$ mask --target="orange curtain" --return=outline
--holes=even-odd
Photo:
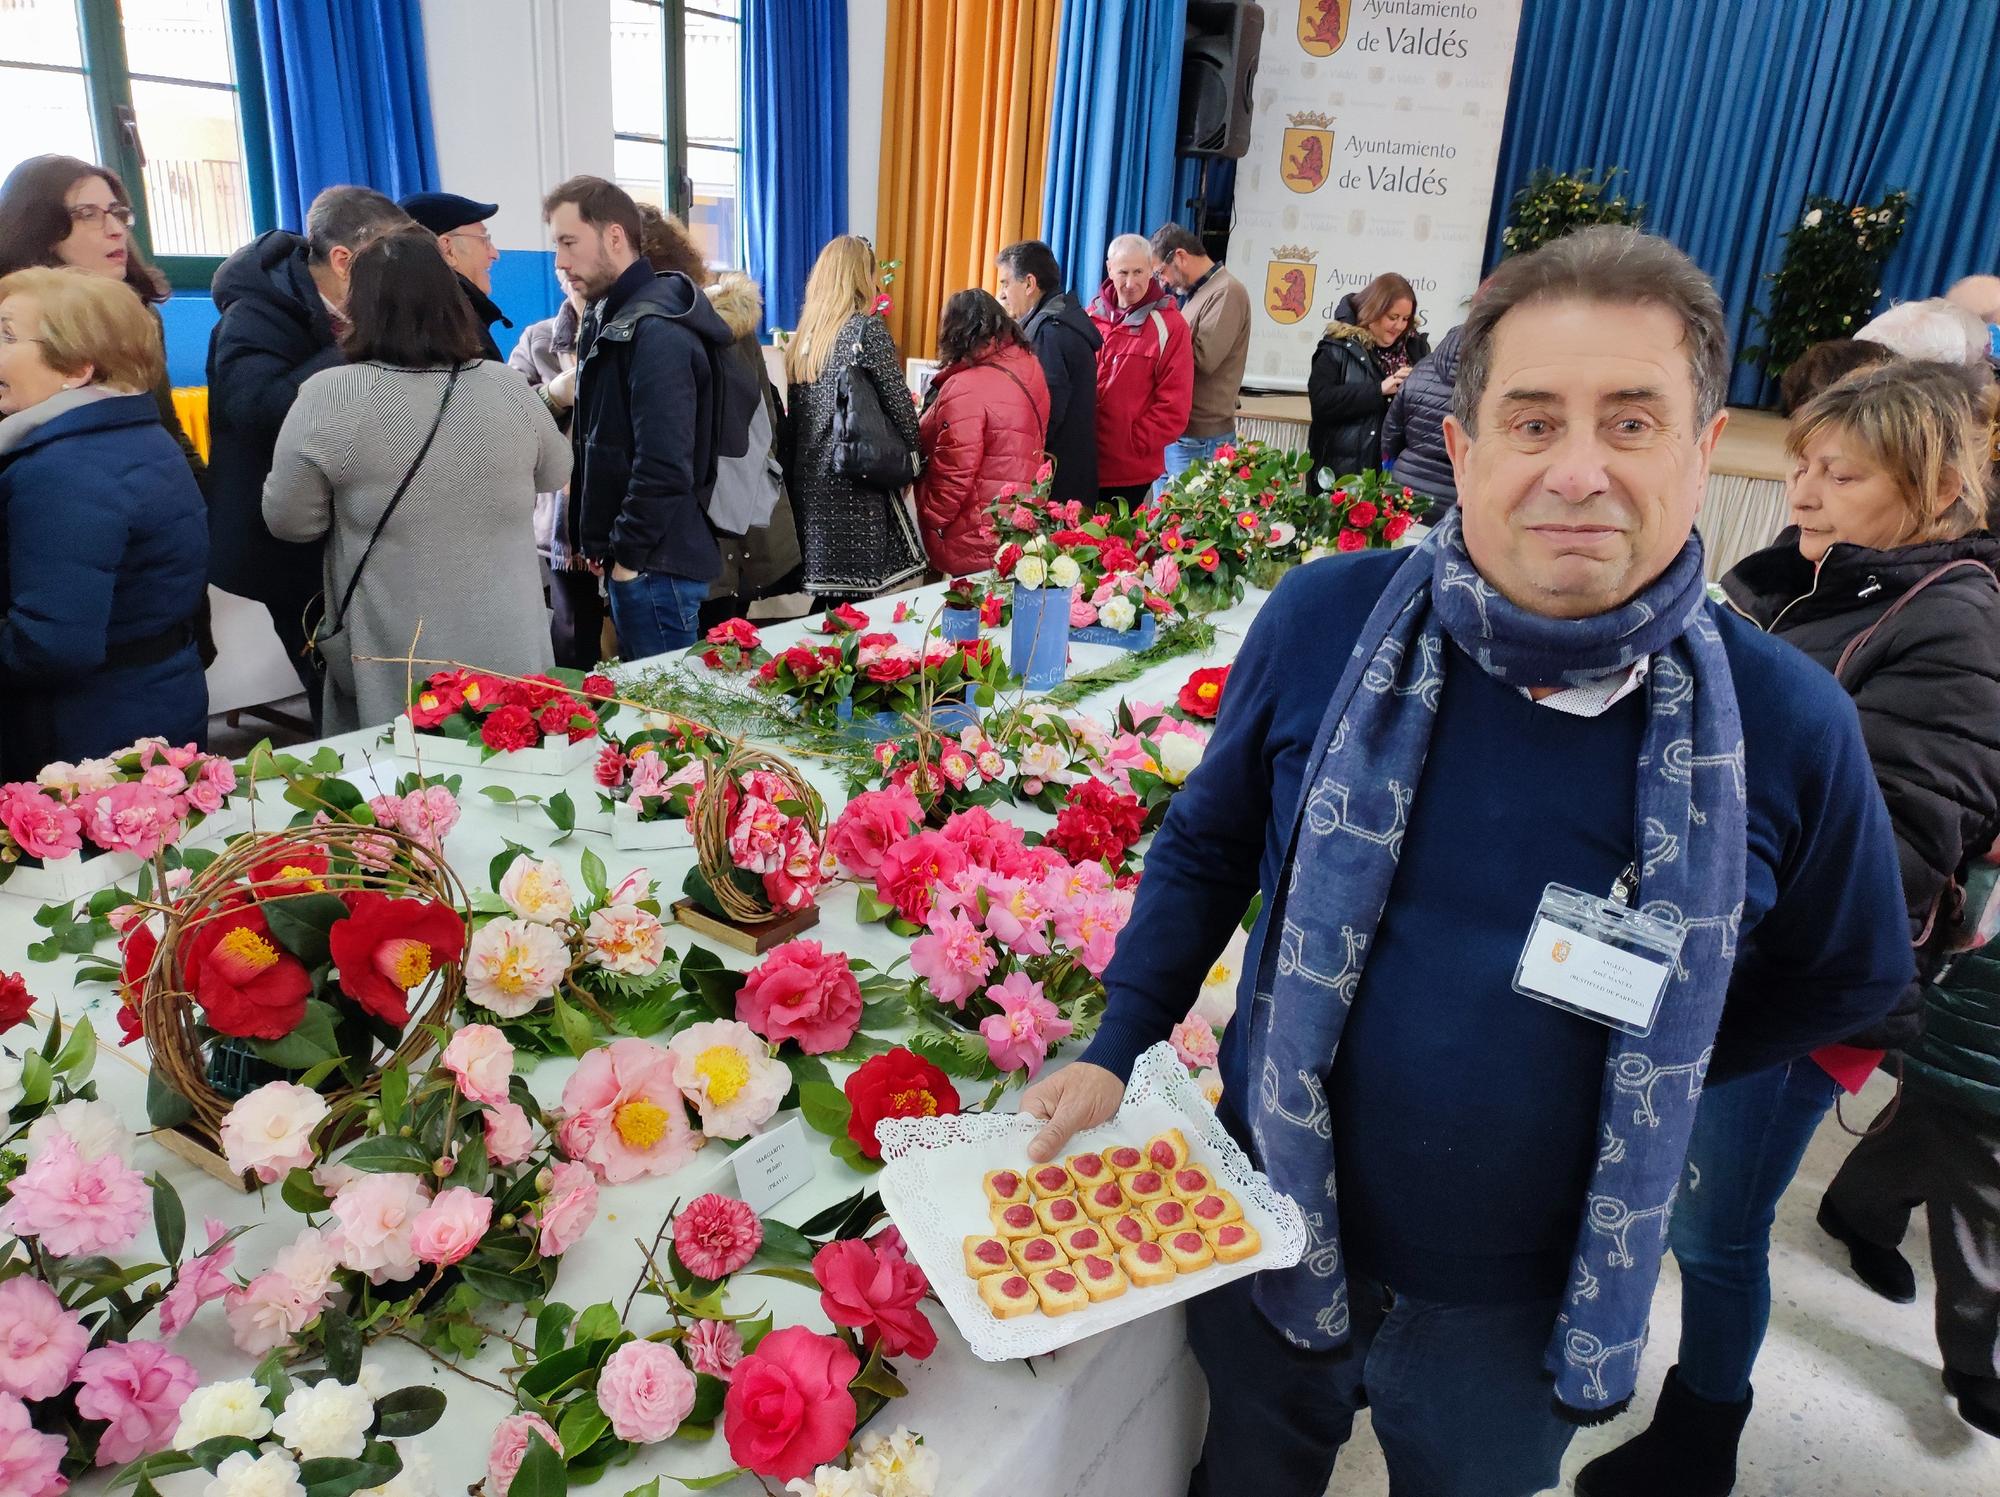
[[[998,284],[992,258],[1004,244],[1039,235],[1061,0],[890,0],[876,247],[882,260],[901,259],[887,322],[898,347],[908,356],[930,356],[943,302],[956,290]]]

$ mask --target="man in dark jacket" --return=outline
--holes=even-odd
[[[1445,334],[1433,352],[1416,364],[1389,404],[1382,431],[1382,459],[1402,484],[1445,505],[1456,503],[1455,478],[1444,443],[1443,422],[1450,412],[1457,372],[1460,329],[1454,328]]]
[[[576,552],[609,572],[608,598],[623,660],[636,660],[687,647],[698,639],[700,608],[721,568],[721,554],[706,515],[720,454],[721,359],[735,340],[707,297],[683,273],[657,275],[641,254],[638,206],[622,189],[600,178],[583,176],[558,186],[543,205],[557,253],[557,270],[590,300],[579,334],[571,434],[577,456],[566,519]]]
[[[278,542],[263,523],[262,494],[280,429],[301,386],[311,375],[345,361],[336,341],[345,330],[344,307],[352,258],[373,239],[410,222],[393,201],[367,188],[335,185],[320,193],[308,210],[305,237],[280,230],[269,231],[225,261],[213,279],[212,294],[220,315],[210,340],[207,364],[212,441],[209,474],[210,581],[220,588],[264,604],[317,715],[317,680],[305,653],[304,612],[321,587],[322,545]]]
[[[499,211],[496,203],[481,203],[449,192],[411,194],[400,201],[401,208],[424,229],[438,236],[440,252],[457,277],[479,325],[485,358],[498,362],[504,359],[491,330],[496,322],[511,330],[513,325],[492,298],[491,271],[500,254],[485,224]]]
[[[1053,466],[1052,497],[1061,503],[1076,500],[1093,505],[1097,500],[1096,405],[1096,356],[1103,339],[1082,307],[1062,287],[1060,267],[1048,245],[1039,241],[1023,241],[1005,247],[998,256],[998,298],[1026,334],[1043,369],[1051,402],[1046,446]]]

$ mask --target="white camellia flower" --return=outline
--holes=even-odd
[[[172,1447],[183,1452],[211,1439],[232,1436],[255,1440],[270,1434],[274,1419],[265,1404],[265,1390],[250,1377],[214,1383],[191,1391],[181,1407],[179,1424]]]
[[[1323,545],[1315,545],[1307,549],[1302,558],[1303,562],[1308,563],[1323,559],[1334,554],[1331,549]]]
[[[21,1100],[23,1095],[22,1078],[24,1061],[0,1050],[0,1116],[7,1115]]]
[[[1281,548],[1293,544],[1297,535],[1296,528],[1287,522],[1279,521],[1273,523],[1267,537],[1267,543],[1274,548]]]
[[[817,1468],[812,1478],[793,1478],[784,1489],[793,1497],[877,1497],[876,1490],[862,1473],[851,1471],[836,1466],[824,1465]]]
[[[1822,211],[1816,208],[1806,213],[1802,221],[1802,226],[1806,228],[1813,228],[1818,226],[1822,219]]]
[[[476,931],[468,944],[465,966],[466,996],[470,1002],[506,1018],[520,1018],[550,996],[569,968],[570,950],[566,940],[546,924],[499,916]]]
[[[922,1437],[899,1426],[892,1435],[885,1437],[874,1431],[861,1436],[856,1445],[856,1469],[865,1475],[877,1497],[933,1497],[940,1473],[939,1457],[923,1445]]]
[[[1178,785],[1184,782],[1193,769],[1199,765],[1205,753],[1206,743],[1189,735],[1175,733],[1164,735],[1159,741],[1159,761],[1161,778],[1170,784]]]
[[[427,1452],[409,1442],[402,1442],[396,1446],[402,1462],[401,1471],[388,1482],[379,1487],[365,1490],[359,1497],[437,1497],[434,1462]]]
[[[1042,588],[1048,580],[1048,567],[1039,557],[1032,555],[1024,555],[1017,564],[1014,579],[1018,586],[1032,590]]]
[[[55,1133],[67,1134],[75,1144],[82,1160],[87,1163],[113,1153],[129,1164],[135,1139],[117,1112],[105,1103],[78,1099],[58,1104],[33,1123],[29,1130],[25,1152],[29,1164],[34,1163],[46,1149]]]
[[[203,1490],[203,1497],[305,1497],[305,1489],[299,1480],[299,1467],[283,1452],[271,1451],[255,1456],[239,1451],[227,1457]]]
[[[288,1395],[283,1412],[274,1420],[273,1433],[306,1460],[329,1458],[356,1459],[363,1454],[367,1432],[374,1419],[374,1401],[363,1388],[330,1380],[310,1386],[295,1387]]]
[[[1077,585],[1081,576],[1081,569],[1075,558],[1067,554],[1060,555],[1049,565],[1048,572],[1049,581],[1055,588],[1069,588]]]
[[[517,917],[547,925],[574,913],[574,896],[559,865],[552,860],[542,861],[523,856],[515,859],[501,879],[496,892]]]
[[[1099,622],[1106,627],[1120,633],[1129,631],[1135,626],[1137,619],[1137,609],[1129,597],[1119,595],[1108,599],[1099,609]]]
[[[1024,554],[1032,556],[1044,556],[1050,545],[1044,537],[1038,535],[1031,538],[1023,544]]]

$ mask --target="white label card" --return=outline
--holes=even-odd
[[[1522,991],[1549,1000],[1632,1033],[1642,1034],[1649,1030],[1674,963],[1623,949],[1564,926],[1543,915],[1538,917],[1521,959],[1515,985]]]
[[[773,1130],[745,1141],[730,1157],[735,1172],[739,1197],[761,1216],[813,1178],[815,1171],[814,1153],[806,1139],[802,1120],[795,1116]]]

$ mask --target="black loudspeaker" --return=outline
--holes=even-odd
[[[1252,92],[1264,24],[1263,7],[1254,3],[1234,3],[1230,0],[1189,0],[1177,132],[1178,156],[1241,159],[1250,144]]]

